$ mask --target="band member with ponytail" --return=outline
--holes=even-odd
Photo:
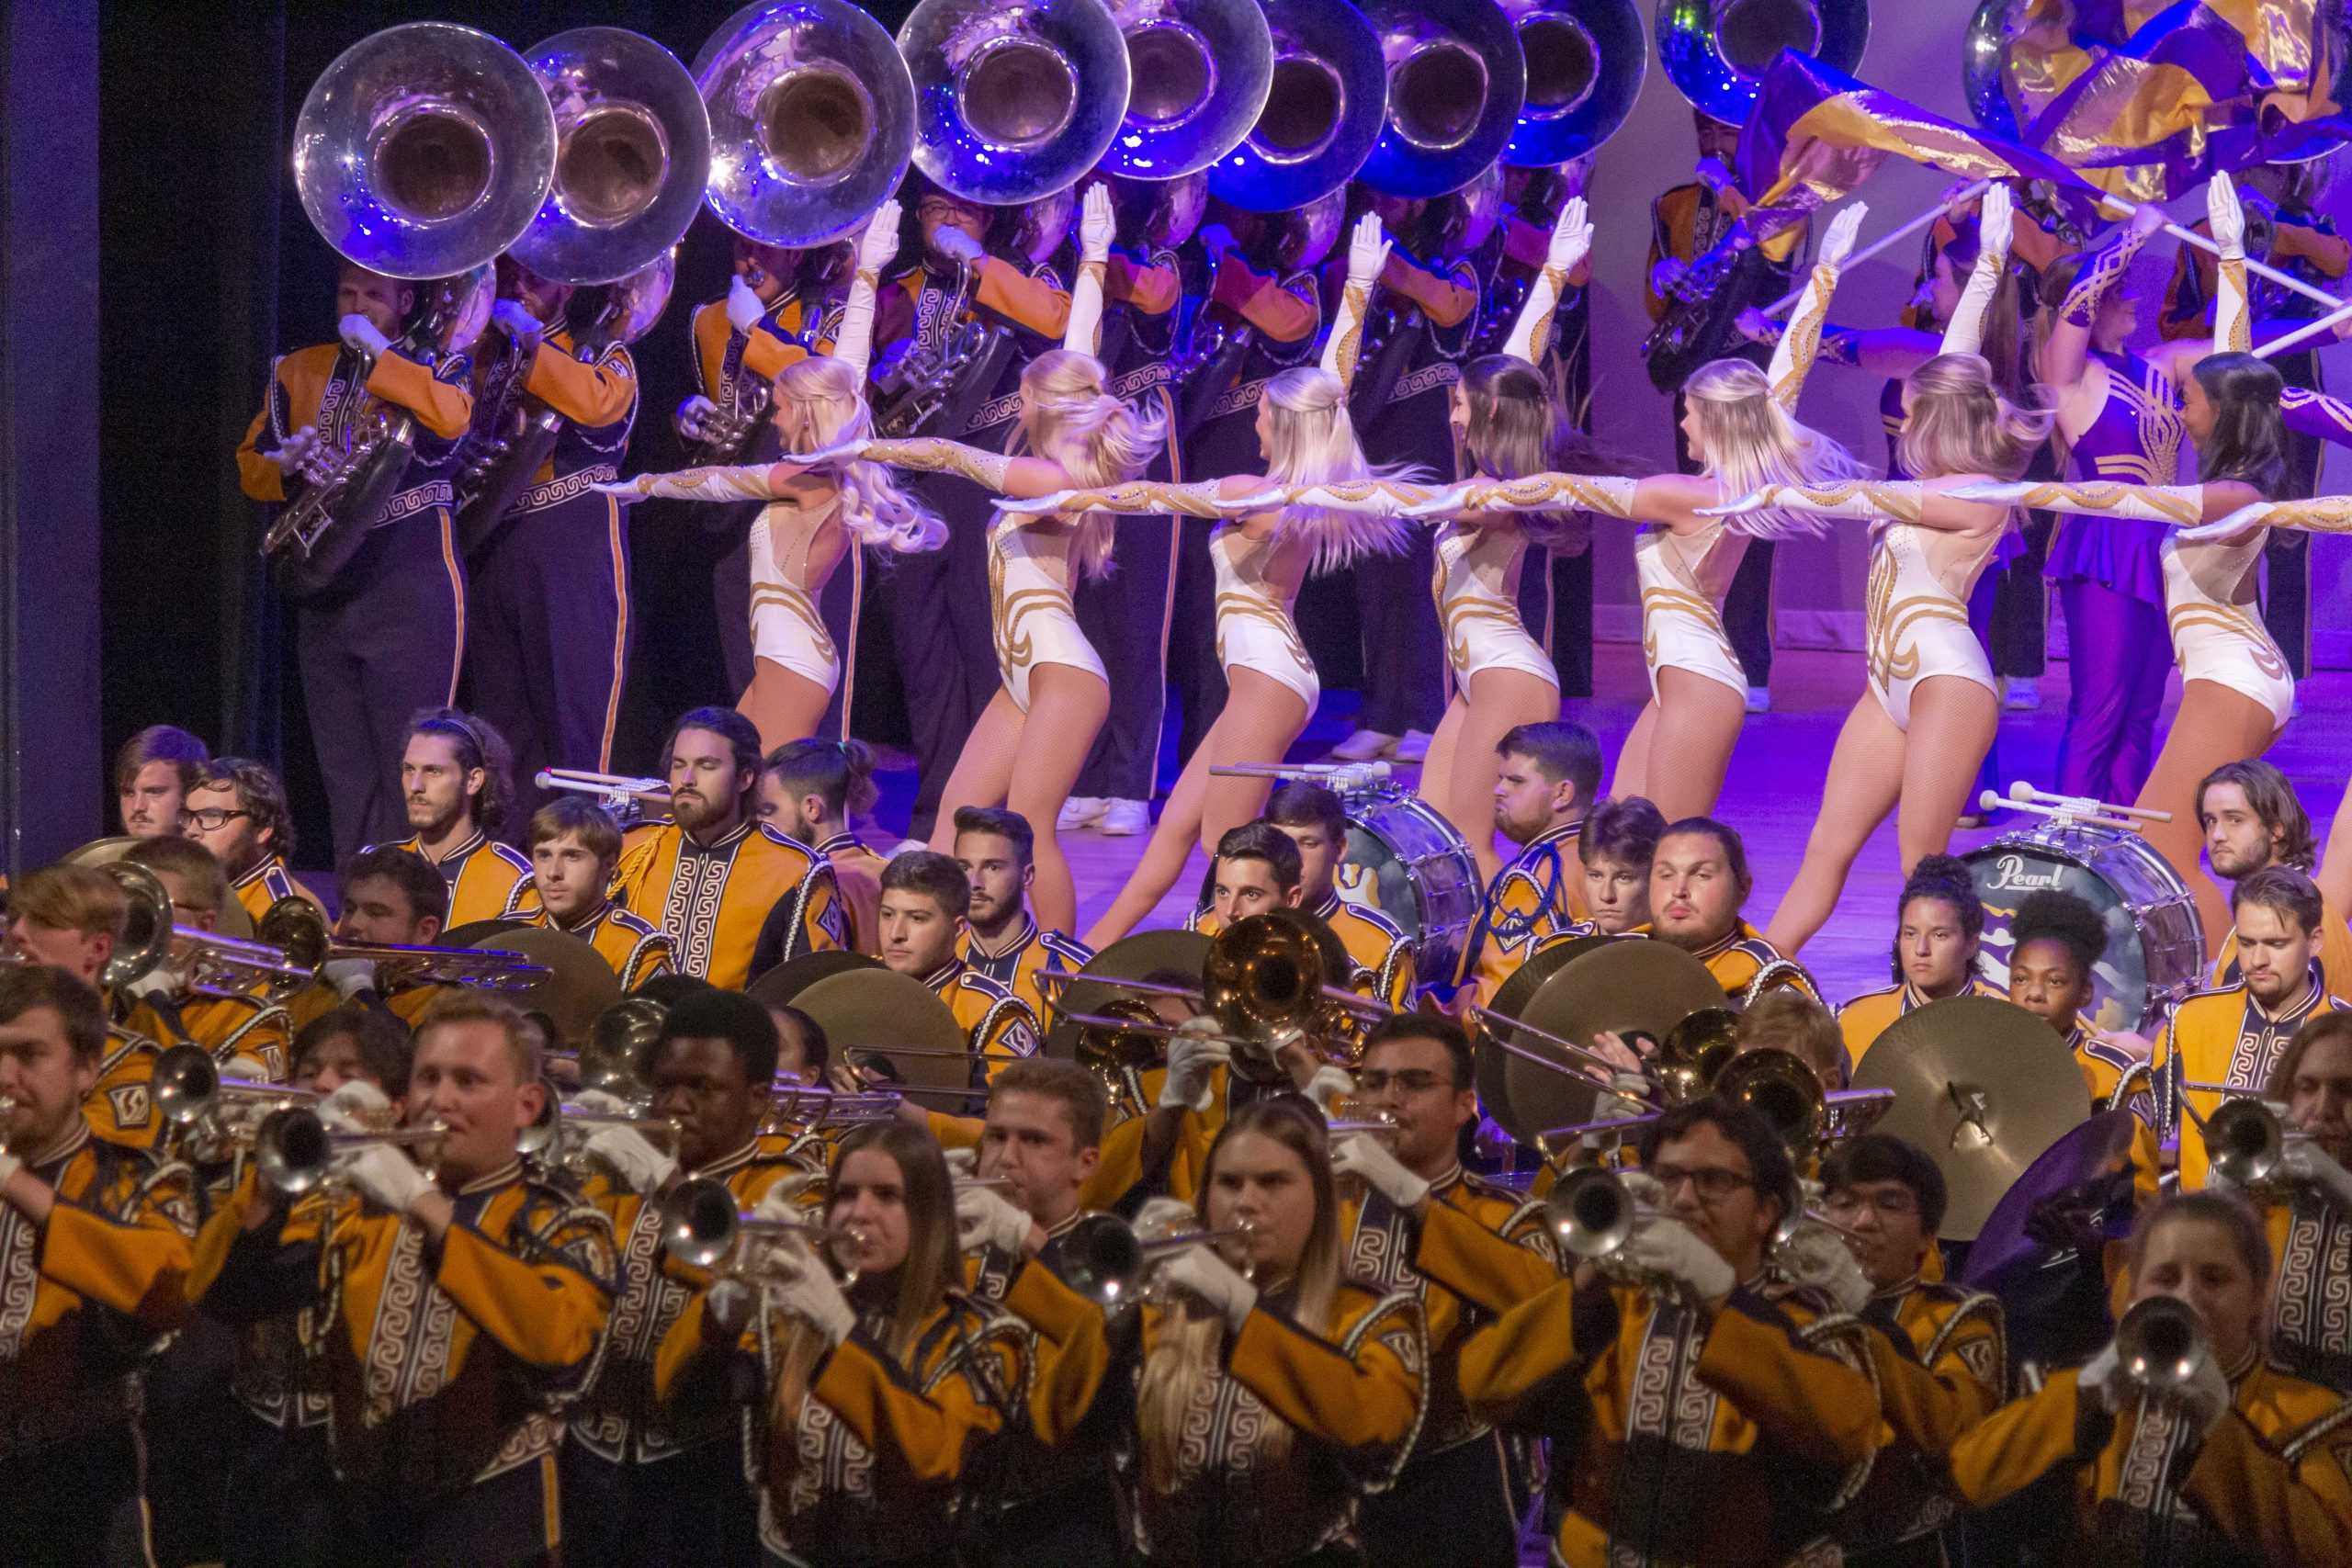
[[[2148,1390],[2133,1379],[2120,1343],[2111,1343],[2080,1368],[2053,1371],[2041,1389],[2003,1407],[1952,1444],[1948,1461],[1950,1483],[1964,1505],[1986,1507],[2052,1475],[2067,1478],[2074,1507],[2058,1530],[2044,1518],[2040,1537],[2060,1554],[2088,1552],[2093,1561],[2340,1564],[2352,1558],[2352,1429],[2339,1395],[2268,1365],[2260,1337],[2273,1260],[2259,1218],[2236,1197],[2203,1192],[2175,1194],[2143,1217],[2132,1245],[2132,1303],[2169,1297],[2188,1309],[2200,1343],[2183,1381],[2167,1393]]]
[[[1984,977],[1977,969],[1985,912],[1966,863],[1950,855],[1926,856],[1912,869],[1898,897],[1898,924],[1893,945],[1894,984],[1850,998],[1837,1010],[1849,1068],[1859,1065],[1880,1033],[1897,1019],[1931,1001],[1967,994],[2007,999],[2008,989]]]
[[[759,1541],[765,1562],[844,1564],[952,1561],[960,1490],[988,1473],[989,1444],[1021,1423],[1036,1335],[1007,1311],[959,1288],[955,1191],[939,1145],[922,1130],[890,1122],[854,1128],[839,1144],[828,1176],[820,1247],[796,1236],[755,1239],[745,1266],[722,1275],[686,1305],[662,1339],[654,1372],[656,1398],[701,1405],[751,1395],[745,1453],[759,1494]],[[806,1220],[771,1197],[762,1215]]]
[[[411,836],[387,847],[413,852],[439,872],[448,886],[447,927],[501,918],[532,874],[530,857],[491,836],[508,832],[514,800],[512,755],[503,736],[487,720],[448,706],[421,712],[413,717],[401,767],[402,790]]]
[[[276,361],[266,399],[236,452],[242,489],[253,500],[272,503],[297,501],[307,482],[306,467],[323,455],[345,452],[379,404],[412,412],[419,422],[414,454],[384,514],[326,592],[300,605],[296,619],[296,650],[317,761],[326,785],[337,857],[401,834],[402,819],[397,788],[406,716],[420,708],[454,702],[465,640],[466,587],[452,517],[458,445],[469,427],[473,405],[469,363],[463,352],[417,358],[394,345],[423,301],[418,287],[345,263],[337,276],[338,341],[299,350]]]
[[[637,477],[612,489],[626,496],[766,502],[751,529],[748,560],[752,673],[736,705],[753,722],[767,750],[816,734],[843,682],[844,656],[819,609],[832,576],[864,547],[900,554],[938,550],[946,540],[945,527],[877,464],[854,462],[820,469],[796,463],[767,462]],[[863,396],[879,271],[896,253],[899,208],[888,202],[864,231],[856,272],[832,354],[795,357],[784,366],[774,384],[774,411],[767,423],[782,451],[811,451],[869,437],[872,419]],[[831,739],[845,738],[848,703],[842,701],[842,729]]]
[[[831,866],[848,917],[852,950],[873,954],[877,949],[876,916],[880,876],[888,862],[854,835],[853,818],[871,812],[879,793],[872,778],[875,758],[863,741],[810,738],[789,742],[770,751],[763,761],[760,787],[759,819],[797,841],[810,846]],[[773,918],[752,966],[756,976],[779,959],[786,933]]]
[[[114,759],[114,781],[122,831],[128,837],[141,838],[174,835],[181,831],[180,816],[187,794],[196,786],[198,766],[209,761],[210,751],[198,737],[171,725],[153,725],[136,733],[119,749]]]

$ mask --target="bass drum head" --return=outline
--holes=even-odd
[[[1476,863],[1464,840],[1444,818],[1416,797],[1385,795],[1351,798],[1347,853],[1338,883],[1341,897],[1382,911],[1398,927],[1414,949],[1416,974],[1426,983],[1450,984],[1484,899]]]
[[[2006,987],[2013,949],[2009,925],[2025,897],[2037,891],[2054,890],[2082,898],[2098,914],[2107,931],[2107,948],[2094,973],[2094,997],[2085,1019],[2098,1030],[2142,1031],[2166,1007],[2200,984],[2204,964],[2203,935],[2192,899],[2172,867],[2135,835],[2076,829],[2059,831],[2034,830],[1996,840],[1964,855],[1986,914],[1978,967],[1990,981]]]

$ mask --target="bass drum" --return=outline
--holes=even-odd
[[[1348,852],[1337,886],[1341,897],[1385,913],[1412,943],[1418,984],[1451,986],[1463,951],[1480,912],[1484,897],[1475,861],[1464,840],[1448,821],[1419,798],[1389,788],[1350,795],[1344,801],[1350,818]]]
[[[2051,823],[1997,839],[1964,855],[1987,917],[1978,964],[1988,979],[2006,987],[2012,952],[2009,923],[2024,897],[2036,890],[2058,890],[2081,897],[2098,912],[2107,928],[2107,949],[2095,972],[2089,1022],[2099,1029],[2150,1032],[2172,1005],[2201,984],[2205,971],[2205,941],[2193,900],[2173,867],[2135,833]]]

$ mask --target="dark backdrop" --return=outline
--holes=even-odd
[[[195,729],[216,747],[277,761],[288,777],[309,865],[328,837],[285,613],[266,592],[255,550],[263,513],[238,491],[232,452],[255,412],[275,354],[333,337],[335,258],[307,223],[293,189],[287,147],[307,87],[343,48],[379,28],[420,18],[465,22],[523,48],[568,27],[605,23],[647,33],[687,62],[735,9],[721,0],[605,0],[558,6],[491,0],[434,6],[361,0],[328,6],[226,0],[198,6],[118,2],[100,6],[99,454],[102,742],[108,750],[142,725],[169,721]],[[639,626],[614,763],[627,772],[649,767],[665,717],[695,702],[729,702],[709,610],[709,570],[721,546],[700,530],[691,506],[639,507],[633,526],[633,586]],[[667,414],[692,388],[685,321],[693,303],[722,293],[729,258],[726,233],[706,211],[686,240],[671,311],[635,352],[643,388],[629,469],[676,466],[681,454]],[[884,741],[904,728],[886,658],[862,670],[856,728]],[[894,29],[912,0],[873,0],[866,9]]]

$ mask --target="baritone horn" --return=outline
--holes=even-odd
[[[1111,0],[1128,57],[1131,91],[1126,114],[1102,164],[1107,174],[1145,180],[1168,181],[1205,169],[1240,143],[1265,111],[1272,81],[1274,47],[1266,16],[1255,0]]]
[[[1363,15],[1345,0],[1263,0],[1273,51],[1269,91],[1262,109],[1242,140],[1212,166],[1208,184],[1214,197],[1247,211],[1283,214],[1303,209],[1341,190],[1363,164],[1380,137],[1387,105],[1387,82],[1379,39]]]
[[[911,76],[916,99],[913,163],[934,185],[965,200],[990,206],[1024,205],[1066,189],[1102,161],[1127,114],[1132,82],[1125,41],[1104,0],[1031,0],[1013,6],[997,0],[921,0],[897,35],[898,48]]]
[[[524,990],[547,976],[548,970],[512,952],[394,944],[348,943],[335,941],[319,907],[296,894],[275,901],[256,924],[256,941],[282,951],[288,963],[303,975],[303,984],[319,981],[326,964],[341,961],[367,962],[376,967],[379,987],[426,982],[496,990]]]
[[[149,867],[120,860],[104,867],[124,890],[130,904],[121,936],[99,976],[102,986],[118,989],[176,963],[187,991],[201,996],[245,995],[265,985],[274,991],[307,983],[312,975],[277,947],[175,923],[173,902],[162,881]]]
[[[796,250],[829,243],[856,230],[897,190],[915,145],[915,92],[908,66],[890,33],[848,0],[759,0],[734,14],[697,51],[692,71],[708,116],[713,148],[706,198],[714,215],[739,234],[763,244]]]
[[[1852,73],[1860,63],[1869,38],[1869,0],[1659,0],[1656,21],[1660,65],[1670,82],[1696,109],[1721,122],[1742,125],[1753,110],[1764,74],[1784,50],[1813,58],[1843,73]]]
[[[1386,124],[1357,177],[1376,191],[1405,197],[1431,197],[1456,192],[1495,164],[1517,128],[1526,96],[1526,64],[1514,28],[1495,0],[1364,0],[1362,8],[1378,36],[1387,75]]]

